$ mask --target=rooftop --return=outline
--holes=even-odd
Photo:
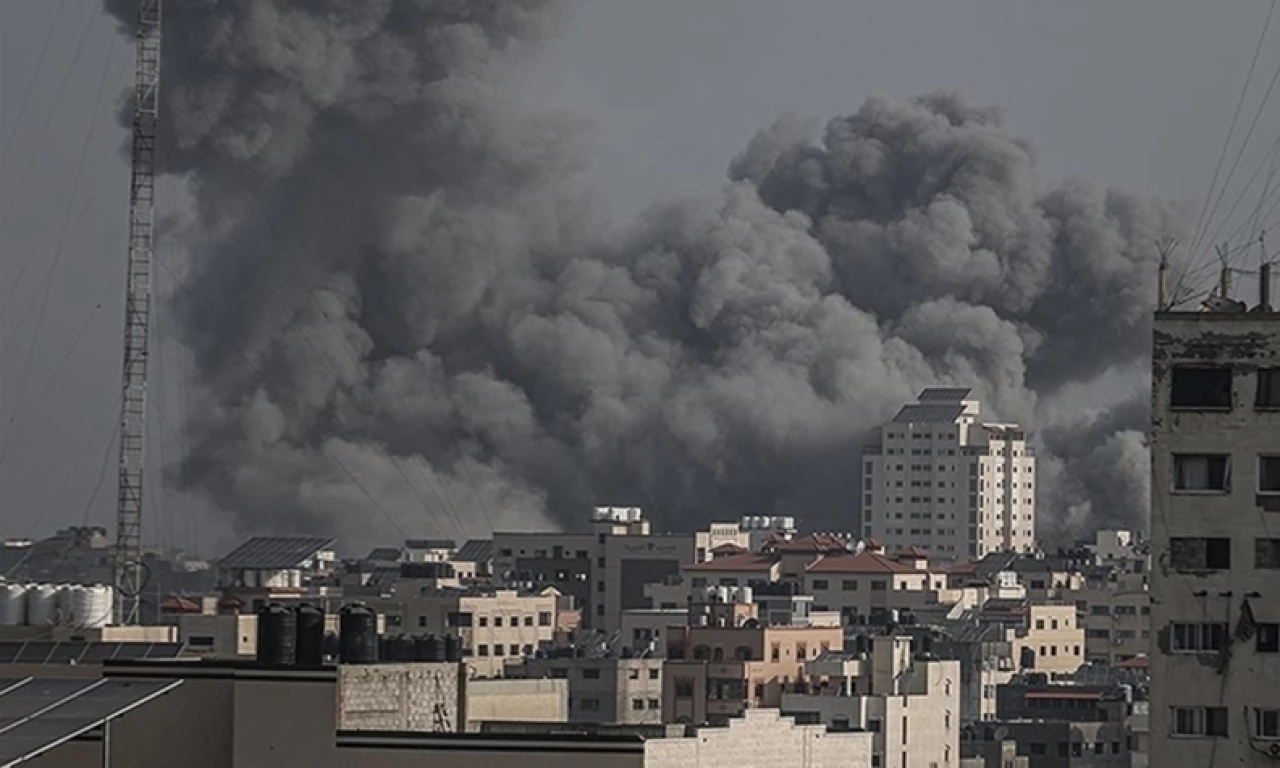
[[[493,551],[493,541],[489,539],[473,539],[467,541],[453,556],[452,560],[463,562],[484,562],[492,559]]]
[[[971,388],[955,387],[940,387],[938,388],[927,388],[921,392],[917,399],[920,403],[931,402],[958,402],[968,399],[972,391]]]
[[[410,539],[405,541],[405,548],[415,550],[428,550],[445,549],[452,550],[456,548],[456,544],[453,540],[445,539]]]
[[[268,570],[297,568],[321,551],[332,547],[335,540],[331,538],[313,537],[253,537],[222,558],[217,565],[224,569],[253,569]]]
[[[817,554],[849,551],[846,542],[836,535],[825,533],[815,533],[789,540],[781,538],[773,539],[766,543],[766,547],[773,552],[787,554]]]
[[[855,554],[829,555],[809,565],[806,570],[812,574],[829,573],[868,574],[899,573],[919,573],[916,568],[880,554],[865,551]]]
[[[965,406],[958,403],[939,403],[937,404],[912,404],[904,406],[893,419],[893,423],[954,423],[965,411]]]
[[[379,547],[374,549],[365,557],[365,561],[395,562],[400,559],[402,552],[400,548],[392,547]]]
[[[766,572],[772,569],[778,561],[771,556],[748,552],[744,552],[739,554],[722,557],[711,561],[685,565],[683,571],[696,573],[714,571],[738,572],[743,571],[757,571]]]

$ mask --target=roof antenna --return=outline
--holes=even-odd
[[[1232,271],[1227,260],[1228,252],[1227,243],[1220,246],[1215,246],[1215,250],[1218,256],[1221,265],[1219,287],[1219,298],[1226,300],[1231,299],[1232,289]]]
[[[1164,237],[1156,241],[1156,246],[1160,257],[1158,279],[1157,311],[1166,311],[1171,309],[1171,299],[1169,291],[1169,257],[1177,244],[1177,240],[1170,237]]]

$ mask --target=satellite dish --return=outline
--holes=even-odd
[[[998,742],[1006,739],[1009,734],[1009,729],[1005,726],[998,726],[993,733],[993,740]]]

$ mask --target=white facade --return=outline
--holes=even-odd
[[[1158,312],[1154,322],[1151,529],[1150,765],[1164,768],[1219,766],[1275,768],[1280,762],[1280,510],[1280,313]]]
[[[1035,539],[1035,457],[1027,445],[1025,431],[1016,424],[980,423],[980,403],[970,398],[968,389],[924,389],[917,403],[905,405],[893,420],[879,429],[879,443],[863,450],[862,535],[880,540],[889,551],[917,547],[939,558],[976,558],[995,551],[1033,551]]]

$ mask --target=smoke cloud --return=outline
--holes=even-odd
[[[1007,130],[999,112],[944,93],[899,102],[873,98],[819,132],[791,117],[761,131],[733,161],[720,194],[657,203],[620,232],[601,226],[582,178],[584,144],[577,121],[521,108],[502,91],[506,71],[564,10],[552,0],[189,0],[166,8],[162,170],[186,177],[196,206],[186,240],[193,262],[182,296],[182,340],[191,351],[202,397],[187,426],[193,447],[174,477],[213,500],[243,533],[327,531],[356,546],[401,535],[484,536],[489,530],[578,526],[591,503],[642,504],[657,526],[681,529],[744,514],[793,513],[813,527],[857,528],[859,449],[870,431],[925,385],[973,386],[990,416],[1035,424],[1042,399],[1138,360],[1146,351],[1158,236],[1180,231],[1184,212],[1170,203],[1076,181],[1046,186],[1029,143]],[[1140,523],[1146,481],[1141,407],[1046,429],[1042,443],[1041,520],[1053,540],[1108,522]],[[106,7],[129,27],[131,3],[107,0]]]

